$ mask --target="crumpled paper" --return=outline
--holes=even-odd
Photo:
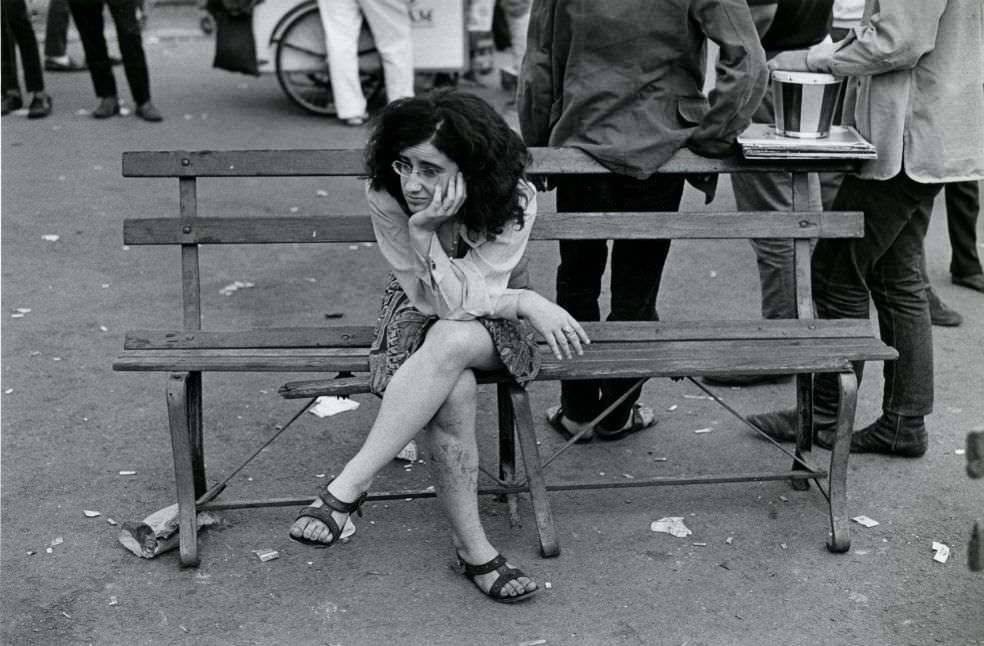
[[[314,406],[309,409],[310,413],[322,418],[357,409],[360,403],[349,398],[345,398],[334,396],[319,396]]]
[[[668,533],[676,537],[685,537],[690,536],[692,532],[684,523],[684,517],[665,517],[653,522],[650,527],[651,531],[656,532]]]

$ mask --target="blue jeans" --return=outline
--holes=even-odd
[[[674,211],[678,210],[683,191],[684,176],[658,175],[643,180],[617,175],[583,176],[557,179],[557,212]],[[639,321],[658,320],[656,302],[663,269],[670,245],[670,240],[615,240],[612,245],[611,310],[607,321]],[[601,283],[608,259],[608,244],[606,240],[564,240],[559,243],[561,260],[557,272],[556,292],[557,302],[579,321],[599,321],[601,316],[599,302]],[[562,381],[561,386],[561,403],[566,417],[575,422],[584,423],[590,421],[633,386],[636,379]],[[605,430],[616,431],[626,423],[640,394],[637,390],[598,424]]]
[[[882,340],[899,352],[899,359],[884,363],[883,412],[916,417],[930,414],[933,406],[933,362],[932,333],[926,294],[926,284],[922,275],[923,245],[935,198],[944,185],[917,183],[903,172],[888,180],[865,180],[850,175],[845,178],[833,203],[833,211],[863,211],[865,235],[857,239],[823,239],[817,245],[812,258],[812,273],[817,314],[820,318],[869,318],[869,297],[874,301]],[[837,396],[836,375],[819,375],[814,383],[817,408],[827,409]],[[854,367],[860,380],[863,363]]]

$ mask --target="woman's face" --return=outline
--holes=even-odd
[[[398,173],[403,196],[411,212],[415,213],[424,209],[430,204],[436,186],[441,185],[442,195],[446,195],[448,183],[458,173],[458,165],[429,142],[425,142],[403,149],[394,165],[394,171]]]

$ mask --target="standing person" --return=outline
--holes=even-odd
[[[944,189],[948,235],[951,247],[950,275],[953,284],[984,292],[984,272],[977,251],[977,236],[976,229],[980,208],[979,185],[977,181],[947,183]],[[927,292],[931,321],[933,325],[949,327],[959,326],[963,321],[962,315],[943,302],[930,283],[925,261],[923,262],[923,279],[927,286]]]
[[[46,71],[59,72],[65,72],[86,71],[86,65],[72,58],[67,52],[67,41],[70,18],[70,12],[68,0],[50,0],[46,16],[44,51],[44,67]]]
[[[52,100],[46,92],[37,41],[33,29],[25,0],[2,0],[2,21],[3,37],[0,46],[2,61],[2,115],[4,116],[24,106],[17,71],[17,53],[19,49],[26,91],[33,94],[28,111],[28,118],[34,119],[48,116],[52,110]]]
[[[832,17],[833,0],[747,0],[759,31],[768,60],[782,51],[805,48],[823,40],[828,34]],[[756,256],[761,293],[761,314],[764,319],[797,318],[793,240],[787,239],[749,239]],[[742,211],[793,211],[792,174],[787,172],[732,173],[731,179],[736,205]],[[790,376],[759,373],[721,376],[705,376],[703,381],[717,385],[746,386],[788,380]],[[752,119],[758,123],[775,124],[775,115],[771,92],[766,92]],[[817,176],[811,173],[809,177],[811,198],[810,210],[820,210],[819,195],[820,188]]]
[[[529,146],[573,146],[581,149],[612,171],[611,175],[557,179],[557,211],[677,211],[685,182],[683,176],[655,174],[659,167],[683,146],[708,157],[726,155],[733,151],[737,134],[747,126],[766,89],[765,57],[745,0],[693,0],[669,3],[646,0],[536,0],[531,11],[528,47],[519,82],[518,112],[522,133]],[[588,424],[630,389],[636,380],[562,381],[560,406],[548,410],[548,422],[565,437],[617,439],[650,426],[656,421],[652,408],[639,404],[636,390],[593,428]],[[669,240],[615,240],[612,245],[611,308],[608,321],[657,320],[656,303],[663,268],[669,249]],[[581,321],[600,320],[599,296],[608,253],[607,240],[572,241],[560,241],[560,262],[556,278],[557,302]],[[708,100],[702,93],[707,38],[720,45],[716,85]]]
[[[882,339],[899,352],[898,360],[885,362],[882,413],[875,422],[852,434],[852,452],[874,452],[903,457],[922,457],[929,445],[924,419],[933,409],[932,331],[922,271],[923,246],[934,199],[946,182],[984,179],[984,38],[984,8],[980,1],[950,0],[897,1],[867,0],[861,25],[836,45],[824,43],[803,52],[781,54],[771,63],[777,67],[859,77],[856,103],[845,106],[845,113],[853,118],[859,131],[878,148],[878,160],[864,162],[858,175],[846,176],[832,205],[835,210],[864,212],[865,236],[859,239],[821,240],[813,255],[814,302],[821,318],[868,318],[870,298],[874,300]],[[830,447],[837,408],[836,375],[818,375],[814,381],[814,435],[819,446]],[[750,420],[777,440],[795,439],[796,411],[782,411],[754,416]],[[860,380],[864,363],[854,366]]]
[[[414,76],[411,22],[406,0],[317,0],[324,29],[331,85],[338,118],[348,126],[362,126],[368,118],[366,99],[362,91],[358,63],[358,43],[364,14],[373,35],[375,46],[382,60],[387,101],[414,96]]]
[[[383,396],[380,410],[361,449],[292,524],[289,535],[300,542],[326,546],[355,531],[348,517],[359,508],[374,477],[423,427],[438,474],[438,495],[451,526],[453,543],[462,572],[491,600],[510,603],[527,599],[537,590],[536,582],[508,563],[489,542],[480,521],[477,498],[478,452],[476,441],[477,388],[474,370],[506,369],[521,384],[535,378],[541,362],[533,330],[545,338],[557,358],[570,357],[589,341],[580,325],[565,310],[525,287],[525,250],[536,215],[536,191],[523,177],[530,155],[520,139],[490,105],[473,95],[443,90],[424,97],[402,99],[388,105],[373,126],[367,150],[367,200],[378,245],[391,270],[370,352],[370,380],[372,391]]]
[[[136,107],[136,115],[145,121],[154,122],[162,121],[163,117],[151,101],[149,74],[142,42],[141,29],[137,13],[142,0],[68,0],[70,9],[81,39],[95,92],[101,102],[92,113],[93,118],[104,119],[119,114],[120,106],[115,79],[104,33],[103,9],[107,4],[115,25],[125,73]]]
[[[511,93],[515,90],[519,72],[526,51],[528,26],[530,17],[531,0],[497,0],[497,7],[502,11],[509,35],[508,60],[501,69],[502,87]]]

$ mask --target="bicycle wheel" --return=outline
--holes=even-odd
[[[332,116],[336,114],[328,66],[323,27],[316,4],[307,9],[298,12],[282,30],[276,50],[276,74],[283,91],[292,102],[313,113]],[[358,52],[360,80],[367,103],[372,104],[383,88],[382,63],[367,25],[363,23],[359,39]]]

